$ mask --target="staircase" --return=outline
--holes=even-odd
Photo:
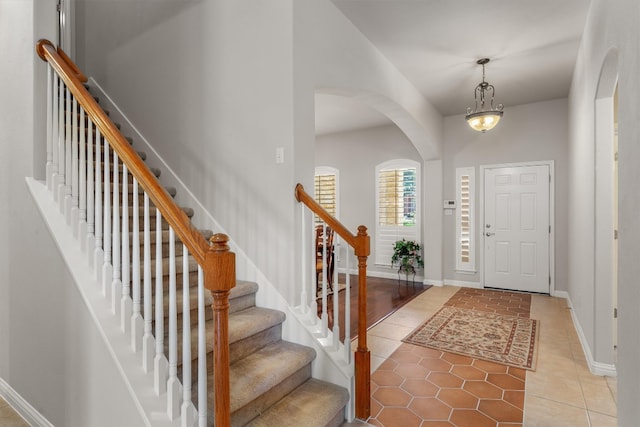
[[[281,335],[285,314],[279,311],[255,306],[258,284],[238,280],[230,295],[229,321],[231,408],[232,426],[296,426],[340,426],[344,421],[344,409],[349,399],[348,390],[311,377],[311,364],[315,358],[315,349],[282,340]],[[197,372],[197,265],[194,259],[189,259],[189,275],[192,334],[192,372]],[[213,342],[212,298],[209,291],[205,290],[207,343]],[[169,280],[167,275],[163,278],[164,288],[164,306],[165,354],[168,354],[168,292]],[[168,224],[163,223],[163,272],[169,272]],[[213,371],[211,367],[212,347],[207,345],[209,366],[208,373],[208,402],[213,402]],[[182,276],[177,274],[178,325],[182,325]],[[138,197],[139,208],[130,210],[130,216],[139,215],[139,224],[143,223],[143,197]],[[181,271],[182,262],[182,244],[176,244],[176,271]],[[209,408],[208,426],[213,426],[213,409]],[[150,240],[152,244],[151,251],[155,253],[155,233],[152,231]],[[155,218],[152,214],[150,218],[150,230],[156,229]],[[133,186],[129,185],[129,201],[133,203]],[[200,231],[207,240],[213,233],[207,230]],[[193,209],[182,207],[183,211],[191,218]],[[111,152],[109,170],[113,171],[113,153]],[[182,348],[178,346],[178,360],[182,361]],[[175,189],[167,188],[168,193],[175,197]],[[143,250],[143,235],[138,239],[141,243],[140,254]],[[161,171],[156,169],[152,172],[159,178]],[[178,377],[181,377],[181,362],[178,366]],[[139,152],[140,157],[144,160],[146,156],[144,152]],[[178,332],[178,342],[182,342],[181,332]],[[155,265],[151,264],[152,276],[155,271]],[[192,390],[197,391],[196,379]],[[130,242],[134,242],[131,232]],[[112,192],[115,186],[109,185]],[[127,138],[132,145],[133,139]],[[113,184],[113,172],[110,178]],[[197,403],[197,396],[192,400]]]
[[[137,228],[129,228],[128,242],[114,239],[105,230],[104,245],[101,236],[102,220],[96,224],[96,247],[104,252],[105,264],[110,264],[106,271],[111,271],[115,282],[120,276],[120,253],[131,262],[126,265],[139,263],[146,286],[152,281],[154,285],[139,294],[141,300],[136,301],[136,293],[126,278],[121,285],[124,299],[133,293],[134,317],[144,315],[145,295],[156,307],[144,322],[145,332],[157,331],[156,326],[161,326],[164,351],[161,356],[170,355],[169,341],[170,317],[174,308],[178,326],[189,316],[191,344],[190,359],[181,345],[172,347],[178,354],[173,378],[182,379],[182,370],[197,373],[198,365],[198,319],[199,265],[190,254],[186,260],[183,246],[176,236],[174,242],[170,242],[172,232],[165,219],[157,228],[155,213],[147,216],[149,233],[145,235],[142,225],[146,217],[142,187],[135,186],[131,174],[126,175],[128,182],[123,187],[122,180],[123,163],[119,158],[116,169],[113,149],[109,145],[106,157],[104,137],[96,144],[96,130],[89,125],[91,119],[68,102],[61,111],[62,136],[60,152],[67,156],[67,177],[83,169],[84,160],[88,159],[87,170],[96,171],[96,190],[87,190],[87,195],[106,203],[104,229],[110,228],[112,219],[114,224],[138,224]],[[344,423],[346,406],[350,398],[348,390],[311,377],[311,365],[316,356],[315,349],[282,340],[282,325],[286,317],[283,312],[256,306],[257,283],[237,280],[230,293],[228,330],[229,342],[231,426],[338,426]],[[207,386],[207,413],[206,426],[214,425],[213,345],[214,341],[213,296],[205,289],[205,303]],[[198,375],[192,375],[192,398],[185,397],[188,404],[198,405]],[[174,411],[174,418],[182,418],[182,425],[196,425],[197,418],[185,415],[184,405],[182,411]],[[161,254],[160,258],[145,261],[135,256],[137,242],[140,255],[145,251],[145,239],[147,243],[147,253]],[[118,302],[116,286],[110,292],[103,279],[106,297]],[[63,206],[63,198],[68,200],[71,186],[67,180],[66,195],[59,193],[58,202]],[[181,344],[183,328],[178,327],[173,341]],[[183,283],[188,284],[188,303],[184,305]],[[159,349],[154,344],[147,347],[147,357]],[[194,210],[183,206],[182,211],[190,219]],[[161,391],[157,398],[167,402],[168,391]],[[199,230],[205,240],[214,234],[207,230]],[[155,315],[158,306],[164,307],[162,320]],[[101,268],[101,258],[97,258],[93,266],[98,272]],[[176,189],[164,188],[171,197],[175,197]],[[170,289],[175,288],[175,300],[170,303]],[[181,403],[184,383],[176,393]],[[161,174],[160,169],[150,169],[157,179]],[[153,390],[136,390],[135,393],[149,394]],[[147,159],[145,152],[137,152],[141,160]],[[131,319],[130,328],[136,330],[136,321]],[[126,200],[128,205],[126,214],[121,204]],[[124,323],[129,324],[129,317],[123,312]],[[64,160],[59,164],[64,178]],[[101,205],[96,203],[96,212],[101,212]],[[161,264],[162,280],[157,276]],[[156,298],[156,294],[162,291],[162,298]],[[68,148],[63,148],[65,135]],[[121,236],[117,227],[114,236]],[[100,184],[105,175],[110,178]],[[122,188],[128,189],[124,198]],[[149,213],[156,210],[151,204]],[[175,253],[171,256],[175,242]],[[126,138],[132,146],[132,139]]]

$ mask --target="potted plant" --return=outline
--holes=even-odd
[[[409,272],[411,272],[415,278],[415,268],[421,268],[425,265],[421,255],[422,245],[421,245],[415,241],[409,240],[402,239],[394,242],[394,251],[391,260],[392,265],[398,265],[398,276],[400,276],[400,272],[404,271],[407,281]]]

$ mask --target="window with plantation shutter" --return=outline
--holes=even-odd
[[[316,201],[329,213],[338,219],[338,200],[337,193],[338,170],[330,167],[317,167],[315,173],[314,193]],[[321,222],[317,216],[315,219],[316,223]]]
[[[376,230],[375,263],[379,265],[391,265],[391,258],[395,241],[402,239],[420,241],[419,212],[419,164],[411,160],[393,160],[376,166]]]
[[[457,207],[456,214],[456,270],[466,272],[475,272],[475,258],[474,225],[475,221],[474,214],[475,180],[475,167],[456,168],[456,203]]]

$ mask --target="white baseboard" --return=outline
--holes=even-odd
[[[483,289],[483,287],[480,282],[461,281],[455,280],[445,279],[444,284],[444,285],[464,287],[478,289]]]
[[[569,295],[567,291],[555,291],[555,290],[551,292],[551,296],[560,298],[567,299],[569,302]]]
[[[444,286],[444,281],[442,280],[424,279],[423,282],[424,285],[429,285],[441,287]]]
[[[617,371],[615,365],[602,363],[595,361],[592,354],[585,335],[580,323],[576,315],[570,298],[567,292],[559,291],[555,292],[553,296],[561,296],[556,294],[566,294],[566,298],[571,312],[572,321],[578,335],[579,340],[588,365],[590,372],[595,375],[615,377],[617,376]]]
[[[367,270],[367,276],[372,277],[398,280],[398,276],[397,272],[391,272],[377,271]],[[421,283],[426,283],[426,282],[422,275],[416,274],[415,278],[414,278],[416,282]],[[358,270],[356,269],[349,269],[350,275],[358,275]],[[338,273],[344,274],[347,270],[344,268],[338,268]],[[405,280],[404,275],[400,275],[400,280]],[[411,280],[412,276],[409,276],[410,280]]]
[[[7,382],[0,378],[0,396],[30,425],[36,427],[55,427],[51,423],[11,387]]]

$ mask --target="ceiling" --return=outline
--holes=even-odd
[[[465,114],[467,106],[473,107],[475,86],[482,80],[482,69],[475,61],[486,56],[492,60],[486,67],[486,81],[494,85],[496,91],[495,102],[505,104],[505,119],[510,106],[567,97],[590,0],[332,0],[342,13],[376,46],[443,116]],[[385,116],[352,99],[326,94],[316,94],[316,133],[320,135],[330,133],[384,124],[390,122]]]

